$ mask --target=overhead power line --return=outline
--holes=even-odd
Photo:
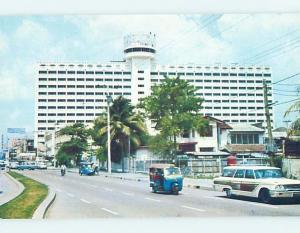
[[[272,83],[274,85],[275,85],[286,80],[293,78],[299,75],[300,75],[300,73],[295,73],[297,74],[294,74],[285,78],[284,78]]]
[[[274,106],[280,105],[293,102],[300,100],[300,98],[296,98],[296,99],[291,100],[278,103],[273,105]]]

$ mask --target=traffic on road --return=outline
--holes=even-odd
[[[238,197],[228,198],[222,192],[188,188],[186,186],[178,195],[174,195],[167,193],[154,193],[149,186],[149,178],[137,180],[116,179],[116,177],[111,177],[104,173],[94,176],[79,176],[77,171],[67,172],[67,176],[61,177],[59,170],[47,170],[43,171],[39,170],[32,171],[25,170],[20,172],[46,184],[57,193],[56,200],[49,209],[45,218],[63,219],[68,218],[99,218],[122,217],[201,217],[234,216],[300,216],[300,203],[296,201],[286,202],[279,202],[275,204],[269,204],[261,203],[256,199],[248,197]]]

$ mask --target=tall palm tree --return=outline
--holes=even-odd
[[[140,114],[134,112],[134,108],[131,104],[129,100],[120,96],[114,100],[110,109],[110,123],[112,156],[112,160],[116,162],[122,161],[122,170],[124,173],[124,163],[123,159],[129,150],[129,144],[130,146],[130,151],[135,150],[140,144],[141,146],[144,137],[147,133],[147,130],[144,119],[142,118]],[[94,124],[94,130],[93,137],[97,145],[107,147],[107,113],[102,113],[99,117],[95,119]]]
[[[289,130],[288,131],[288,135],[292,135],[299,136],[300,134],[300,117],[298,117],[291,125]],[[300,111],[300,101],[297,101],[297,102],[290,106],[286,112],[285,111],[284,117],[286,117],[292,113],[297,112],[299,113]]]

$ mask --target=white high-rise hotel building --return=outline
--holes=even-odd
[[[109,93],[113,98],[121,95],[131,100],[132,104],[137,104],[140,98],[150,95],[152,86],[161,82],[165,76],[179,76],[198,88],[197,95],[205,99],[203,106],[203,114],[215,117],[229,123],[256,123],[265,122],[263,87],[263,78],[267,83],[271,83],[271,71],[269,67],[259,66],[225,65],[220,64],[212,65],[163,65],[157,64],[155,58],[156,52],[155,35],[150,33],[146,35],[130,35],[124,38],[124,60],[98,64],[74,63],[42,63],[38,64],[36,84],[35,111],[35,146],[39,143],[43,143],[46,131],[53,131],[57,125],[71,124],[76,122],[91,123],[101,112],[106,111],[106,94]],[[269,103],[273,100],[272,91],[268,92]],[[271,119],[273,119],[273,110],[271,106]]]

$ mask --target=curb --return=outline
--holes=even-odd
[[[38,207],[35,211],[32,217],[32,219],[44,219],[45,216],[48,209],[54,201],[56,197],[56,193],[51,189],[50,188],[47,196],[44,200]]]
[[[22,184],[17,180],[11,176],[6,172],[3,174],[6,176],[15,183],[18,187],[18,192],[16,194],[15,193],[13,197],[1,204],[2,205],[3,205],[14,199],[20,195],[24,190],[25,189],[23,185],[24,184]]]

